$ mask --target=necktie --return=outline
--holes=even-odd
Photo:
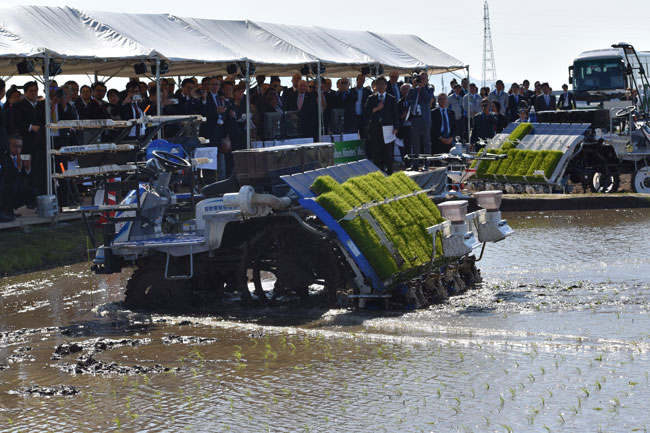
[[[298,110],[300,111],[302,107],[303,103],[303,99],[304,95],[303,94],[299,94],[298,103]]]
[[[545,103],[548,107],[550,104],[550,100],[548,99],[550,99],[548,95],[546,95],[544,97],[545,99]]]
[[[383,101],[383,95],[380,94],[379,97],[379,102],[382,103]]]
[[[18,167],[17,161],[17,157],[16,156],[12,156],[15,168],[17,169]]]
[[[449,134],[449,127],[447,114],[446,109],[442,109],[441,112],[443,120],[443,128],[442,132],[444,137],[447,137]]]

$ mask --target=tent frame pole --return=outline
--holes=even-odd
[[[155,77],[156,83],[156,93],[157,99],[156,103],[157,115],[160,116],[162,115],[162,102],[161,97],[160,74],[160,58],[156,56],[156,73]],[[162,138],[162,128],[160,128],[157,133],[157,138],[160,139]]]
[[[49,54],[45,53],[44,56],[44,64],[43,81],[44,85],[45,107],[44,106],[45,114],[45,123],[46,167],[47,191],[47,195],[51,195],[53,190],[52,173],[52,160],[51,137],[51,131],[49,127],[52,120],[51,118],[50,84],[49,68],[50,62]]]
[[[245,70],[246,92],[246,131],[247,149],[251,149],[251,132],[250,109],[250,64],[248,60],[246,60]]]
[[[317,88],[318,104],[318,142],[322,142],[323,124],[323,116],[322,95],[322,91],[320,69],[321,71],[320,64],[319,60],[316,65],[317,65],[316,78],[317,83],[316,84]]]

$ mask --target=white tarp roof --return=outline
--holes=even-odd
[[[359,72],[361,66],[377,64],[389,69],[397,69],[403,72],[426,68],[431,74],[465,67],[460,61],[430,45],[415,35],[392,35],[358,31],[348,31],[309,26],[294,26],[257,22],[186,18],[165,14],[133,14],[77,10],[69,7],[6,6],[0,8],[0,75],[16,74],[15,64],[26,57],[43,57],[46,53],[50,58],[64,60],[63,70],[65,74],[88,73],[125,76],[133,75],[132,65],[138,61],[159,58],[168,62],[170,67],[167,75],[201,75],[224,73],[227,64],[248,60],[256,65],[258,73],[285,75],[295,72],[298,65],[320,62],[327,67],[326,76],[354,75]]]

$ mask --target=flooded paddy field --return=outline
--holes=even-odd
[[[147,314],[128,311],[120,306],[129,271],[114,276],[95,276],[82,264],[0,280],[0,431],[38,431],[353,432],[630,432],[650,429],[650,247],[650,210],[602,211],[506,214],[515,234],[502,243],[488,246],[479,264],[485,280],[482,287],[423,311],[394,312],[306,309],[290,306],[271,308],[224,307],[216,311],[187,314]]]

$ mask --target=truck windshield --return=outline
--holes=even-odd
[[[613,59],[600,59],[575,61],[573,70],[574,80],[573,86],[575,91],[584,91],[613,89],[626,89],[624,72],[625,70],[622,60],[618,58]]]

